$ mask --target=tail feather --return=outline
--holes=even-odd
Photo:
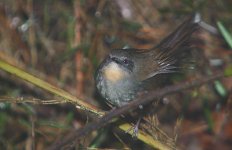
[[[200,14],[197,13],[193,15],[180,25],[177,29],[164,39],[157,45],[157,49],[158,48],[162,50],[174,50],[179,47],[184,43],[190,39],[191,35],[199,26],[200,20],[201,22]]]
[[[163,40],[154,48],[158,51],[156,51],[156,60],[158,60],[160,67],[159,71],[161,72],[159,73],[168,73],[177,71],[181,71],[178,69],[188,67],[188,63],[191,68],[190,62],[191,63],[190,59],[188,58],[191,58],[191,53],[189,45],[189,41],[191,38],[192,33],[199,27],[199,24],[201,20],[199,14],[197,13],[189,18],[184,22],[173,32]],[[186,62],[187,59],[189,62]]]

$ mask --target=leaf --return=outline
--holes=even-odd
[[[217,23],[217,25],[219,29],[219,30],[226,41],[230,48],[232,48],[232,36],[229,32],[219,20]]]
[[[232,75],[232,65],[231,65],[225,69],[224,74],[226,77],[231,77]]]
[[[226,97],[227,93],[226,89],[225,88],[220,81],[218,81],[218,80],[214,82],[215,87],[220,96],[225,97]]]

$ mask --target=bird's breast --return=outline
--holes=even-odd
[[[116,106],[120,106],[125,104],[132,100],[135,97],[137,89],[138,84],[134,81],[132,76],[130,76],[130,74],[126,72],[115,63],[113,63],[109,64],[104,69],[103,67],[97,76],[97,88],[100,94],[108,101],[112,104]]]
[[[102,70],[104,71],[102,71],[104,78],[110,82],[115,83],[119,82],[119,81],[124,79],[130,75],[116,63],[114,62],[109,63],[106,67],[105,66]]]

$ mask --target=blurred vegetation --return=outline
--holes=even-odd
[[[167,0],[163,1],[153,0],[114,0],[110,1],[104,0],[68,0],[64,1],[52,0],[42,0],[38,1],[28,0],[2,0],[0,4],[0,58],[17,67],[25,70],[50,83],[67,91],[72,94],[85,100],[89,103],[105,110],[109,110],[95,91],[94,80],[94,73],[96,68],[105,56],[111,49],[127,47],[142,48],[151,48],[169,33],[189,15],[194,12],[199,12],[202,16],[205,26],[195,34],[193,43],[198,51],[196,63],[197,69],[182,75],[173,76],[173,84],[183,80],[192,80],[204,77],[218,71],[222,71],[232,63],[231,39],[232,27],[232,1],[200,0]],[[232,98],[231,94],[232,84],[232,78],[225,78],[199,88],[183,91],[164,98],[162,104],[157,104],[151,114],[144,119],[141,129],[153,137],[170,146],[182,149],[230,149],[232,133],[231,126],[232,122],[231,115]],[[71,131],[82,127],[94,118],[88,113],[77,110],[72,104],[44,105],[35,105],[27,103],[19,104],[0,102],[0,149],[45,149],[54,142],[58,137],[62,137]],[[77,149],[97,148],[140,149],[152,149],[151,147],[114,128],[114,125],[110,125],[105,128],[95,132],[85,137],[76,145]],[[36,98],[45,100],[59,98],[0,70],[0,98],[6,96],[11,97]]]

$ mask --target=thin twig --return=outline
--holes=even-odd
[[[66,103],[69,101],[64,100],[60,101],[62,100],[50,99],[45,100],[34,98],[18,97],[6,97],[0,96],[0,102],[16,103],[24,103],[28,102],[26,103],[39,104],[48,105],[55,104],[59,104]]]
[[[88,124],[83,128],[75,130],[68,134],[68,135],[57,142],[56,142],[48,149],[53,150],[60,148],[68,144],[72,147],[75,145],[71,144],[70,144],[86,135],[91,132],[100,128],[104,126],[112,120],[112,119],[135,109],[140,105],[144,105],[151,102],[156,99],[162,97],[166,95],[172,94],[176,92],[195,87],[197,87],[206,83],[207,83],[225,76],[222,72],[217,74],[213,74],[215,75],[207,77],[206,78],[189,82],[186,82],[175,85],[173,85],[154,91],[140,97],[128,104],[117,109],[112,110],[101,118],[93,122]]]

